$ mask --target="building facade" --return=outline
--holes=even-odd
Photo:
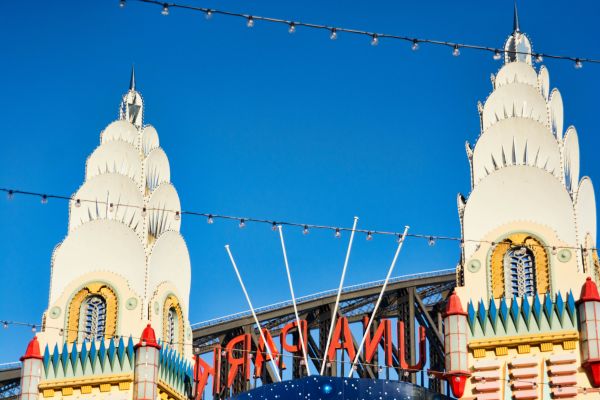
[[[43,328],[31,342],[23,359],[27,379],[22,380],[23,398],[81,399],[88,398],[117,399],[183,399],[190,390],[192,369],[192,333],[188,319],[191,272],[188,252],[185,241],[179,232],[181,215],[179,196],[170,181],[169,160],[161,148],[156,128],[143,123],[144,107],[142,98],[135,88],[135,76],[132,70],[130,87],[121,102],[118,119],[107,126],[100,134],[100,144],[87,159],[84,182],[73,196],[69,206],[68,236],[55,248],[52,259],[48,310],[43,314]]]
[[[463,240],[461,259],[457,272],[457,288],[449,300],[446,321],[446,374],[456,398],[481,400],[504,399],[600,398],[598,368],[600,327],[596,310],[600,298],[596,287],[600,274],[596,245],[596,207],[592,181],[587,177],[580,178],[578,133],[573,126],[565,127],[562,97],[558,89],[551,89],[548,70],[545,66],[535,67],[536,57],[528,37],[520,31],[516,8],[513,33],[506,40],[503,65],[491,79],[493,90],[485,102],[478,104],[481,132],[474,146],[467,143],[466,148],[471,174],[471,191],[468,198],[458,195],[458,208]]]

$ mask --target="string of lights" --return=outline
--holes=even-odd
[[[182,215],[187,215],[206,218],[207,224],[212,224],[217,220],[223,220],[236,221],[242,230],[249,223],[270,225],[273,231],[277,231],[278,226],[287,226],[301,228],[304,235],[309,234],[310,230],[326,230],[334,232],[334,237],[341,238],[343,232],[353,232],[365,234],[367,241],[371,241],[375,236],[394,236],[399,242],[402,238],[402,232],[398,232],[375,229],[355,229],[348,227],[293,222],[270,219],[265,219],[250,217],[244,217],[202,212],[149,207],[123,203],[113,203],[109,201],[94,199],[85,199],[76,197],[6,188],[0,188],[0,192],[6,193],[9,200],[14,199],[16,195],[21,195],[39,198],[42,204],[47,204],[50,198],[71,202],[76,208],[86,203],[106,206],[109,212],[115,212],[120,208],[132,208],[139,209],[142,215],[152,211],[159,211],[174,214],[174,219],[179,220]],[[504,242],[475,239],[466,239],[451,236],[414,233],[407,233],[406,237],[426,240],[429,246],[434,246],[437,241],[457,241],[462,249],[466,243],[473,243],[478,245],[487,244],[494,246]],[[568,249],[585,253],[597,251],[597,247],[579,247],[562,245],[550,245],[534,243],[509,242],[510,246],[520,246],[541,247],[555,255],[562,249]]]
[[[408,378],[412,373],[427,372],[429,379],[439,378],[444,375],[444,371],[427,370],[417,369],[390,367],[375,363],[358,362],[358,365],[352,366],[352,360],[343,359],[339,360],[335,359],[336,364],[351,366],[353,370],[357,370],[359,365],[362,367],[369,367],[381,372],[388,368],[395,370],[399,370],[403,377]],[[489,378],[490,381],[495,380],[506,382],[510,384],[517,383],[525,383],[532,384],[535,389],[539,385],[544,385],[550,387],[554,387],[550,382],[542,381],[538,381],[535,379],[507,379],[503,378],[493,379]],[[1,325],[7,330],[10,325],[26,327],[30,327],[34,333],[43,326],[39,324],[18,321],[4,320],[0,320]],[[265,362],[269,356],[266,350],[261,352],[259,349],[250,350],[241,348],[234,348],[231,352],[238,354],[249,353],[249,357],[252,358],[261,353]],[[299,359],[301,365],[305,365],[304,355],[292,353],[287,354],[282,352],[278,356],[292,360]],[[67,329],[52,327],[46,327],[43,329],[51,329],[60,330],[60,335],[64,335],[64,333],[73,331],[78,333],[89,334],[89,332],[75,329]],[[590,388],[572,385],[565,385],[565,387],[574,387],[578,389],[580,393],[593,392],[600,392],[600,389]],[[323,362],[323,358],[308,356],[308,359],[315,363],[315,365],[319,365]],[[174,342],[167,344],[170,345],[193,345],[193,342]],[[120,336],[116,335],[109,339],[119,340]],[[132,340],[141,340],[141,337],[137,337],[131,336]],[[222,356],[226,355],[226,351],[222,348]],[[482,377],[479,380],[485,383],[486,379]],[[194,353],[198,354],[199,349],[195,348]]]
[[[450,48],[452,56],[459,56],[462,49],[491,53],[494,60],[500,60],[506,51],[501,48],[442,40],[438,40],[392,34],[328,25],[285,19],[228,11],[219,9],[200,7],[170,2],[165,2],[157,0],[119,0],[119,7],[124,8],[128,2],[135,1],[142,3],[160,6],[162,15],[168,16],[171,9],[180,9],[204,14],[207,19],[211,19],[215,15],[219,15],[243,19],[248,28],[254,27],[257,21],[286,26],[289,33],[293,34],[300,28],[304,28],[328,32],[330,40],[336,40],[342,32],[344,33],[366,37],[370,40],[371,45],[376,46],[383,40],[408,42],[413,51],[419,50],[421,44]],[[530,54],[536,62],[541,62],[545,58],[550,59],[571,61],[576,69],[582,68],[584,63],[593,64],[600,64],[600,59],[560,55],[538,52]],[[531,53],[515,50],[511,50],[507,53],[527,55]]]

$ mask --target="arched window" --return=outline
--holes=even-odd
[[[505,253],[503,262],[504,266],[506,287],[506,297],[512,297],[516,295],[518,297],[535,295],[536,291],[535,261],[532,251],[526,246],[510,247]]]
[[[177,311],[175,307],[170,307],[168,311],[167,318],[167,331],[166,342],[173,348],[177,347],[175,345],[178,340],[178,318]]]
[[[105,299],[98,295],[90,295],[82,302],[80,312],[80,322],[79,326],[83,336],[83,339],[90,340],[100,340],[104,339],[106,328],[107,307]]]
[[[549,255],[543,242],[539,239],[527,233],[514,233],[495,244],[491,252],[489,263],[490,294],[494,299],[529,296],[548,293],[551,289],[550,282]]]

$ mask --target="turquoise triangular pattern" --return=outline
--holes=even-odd
[[[106,351],[105,341],[100,339],[100,343],[98,353],[99,362],[101,367],[102,371],[104,371],[107,349]]]
[[[107,352],[109,364],[112,370],[114,367],[114,363],[116,354],[116,350],[115,346],[114,341],[113,339],[110,339],[110,342],[109,347]]]
[[[495,333],[496,330],[497,323],[498,317],[498,310],[495,304],[495,303],[494,299],[491,299],[489,304],[488,313],[489,319],[492,327]]]
[[[572,291],[569,291],[567,295],[567,306],[566,308],[569,315],[573,324],[575,324],[576,318],[576,304],[573,296]]]
[[[563,300],[562,296],[559,291],[556,295],[555,306],[556,312],[560,323],[562,326],[563,321],[563,317],[565,309],[565,304]]]
[[[482,299],[480,299],[478,306],[477,317],[478,319],[483,332],[484,332],[485,335],[486,327],[487,314],[486,312],[485,305]]]
[[[546,293],[543,306],[543,310],[547,318],[550,327],[552,327],[553,319],[553,311],[554,307],[551,297],[550,293]]]
[[[503,297],[500,301],[499,311],[500,317],[501,320],[505,329],[506,329],[509,312],[508,307],[506,303],[506,299]]]
[[[46,344],[43,355],[43,364],[46,377],[48,375],[50,359],[50,355],[48,345]]]
[[[52,364],[54,372],[54,375],[56,375],[59,363],[59,351],[58,346],[59,345],[55,344],[52,357]]]
[[[536,293],[533,299],[532,307],[533,315],[539,328],[541,328],[541,321],[542,309],[541,302],[539,298],[539,295]]]
[[[87,358],[89,353],[87,347],[87,343],[85,342],[83,342],[79,356],[82,368],[82,372],[85,373],[86,365]]]
[[[70,358],[71,364],[73,371],[76,371],[77,364],[78,358],[78,352],[76,342],[73,342],[71,349]]]
[[[470,326],[472,334],[474,332],[475,320],[475,310],[472,301],[469,301],[467,305],[467,310],[468,322]]]
[[[63,345],[63,347],[61,355],[61,363],[63,370],[63,372],[66,376],[67,370],[67,363],[69,359],[69,353],[66,341]]]
[[[134,368],[134,358],[135,354],[133,340],[131,336],[129,336],[127,346],[127,354],[130,364],[131,368]]]
[[[516,295],[514,295],[511,303],[510,310],[510,314],[511,316],[516,329],[518,330],[519,320],[519,309],[518,300]]]
[[[119,343],[117,349],[117,357],[119,361],[121,368],[123,368],[124,364],[124,358],[126,350],[125,351],[125,346],[122,336],[119,340]]]
[[[521,313],[522,315],[527,328],[529,329],[529,325],[531,316],[531,306],[529,300],[529,299],[526,295],[522,300],[521,309]]]
[[[96,348],[95,341],[92,341],[90,347],[90,361],[92,368],[92,372],[95,372],[96,368],[96,362],[98,354],[98,352]]]

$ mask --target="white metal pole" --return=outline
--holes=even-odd
[[[335,324],[337,317],[337,312],[346,272],[355,232],[358,219],[359,218],[355,216],[345,259],[339,286],[337,294],[334,309],[331,318],[331,322],[329,330],[328,337],[325,350],[323,354],[323,360],[320,371],[320,375],[323,375],[324,371],[327,361],[327,354],[329,350],[331,340]]]
[[[371,328],[372,323],[376,315],[377,311],[386,289],[388,283],[398,258],[400,251],[402,247],[409,228],[410,227],[406,226],[403,234],[398,244],[397,249],[394,256],[386,277],[380,293],[377,300],[366,328],[363,337],[357,350],[356,355],[351,365],[348,377],[351,377],[355,366],[358,360],[366,339],[366,337],[369,333]]]
[[[311,376],[308,360],[307,352],[305,344],[304,339],[297,308],[296,300],[292,283],[289,265],[287,257],[286,249],[283,235],[282,226],[278,225],[282,248],[289,286],[291,294],[295,316],[300,340],[307,372],[308,376]]]
[[[230,249],[230,245],[225,245],[225,248],[228,254],[240,284],[250,308],[252,314],[260,334],[262,340],[266,349],[278,380],[281,381],[281,377],[280,377],[277,364],[276,364],[272,354],[268,343],[267,342],[256,314],[238,269]]]

